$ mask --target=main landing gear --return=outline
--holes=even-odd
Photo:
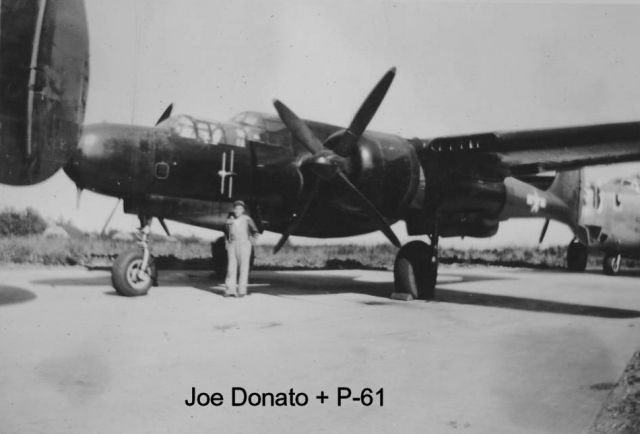
[[[567,249],[566,257],[568,270],[573,271],[584,271],[586,268],[588,256],[587,246],[586,246],[576,239],[572,240]]]
[[[429,300],[435,298],[435,289],[438,267],[438,234],[430,235],[431,245],[421,241],[412,241],[404,245],[399,251],[396,257],[394,265],[394,279],[395,291],[392,297],[422,299]]]
[[[124,296],[138,296],[145,295],[152,286],[157,286],[157,269],[153,258],[150,252],[148,239],[150,231],[151,218],[140,216],[140,227],[137,234],[139,247],[124,252],[119,255],[114,262],[111,271],[112,285],[118,294]]]
[[[213,269],[215,276],[219,279],[224,279],[227,271],[228,260],[225,237],[221,235],[216,241],[211,244],[212,262]]]

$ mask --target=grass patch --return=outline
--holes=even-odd
[[[613,389],[604,403],[596,419],[587,434],[635,434],[640,432],[640,352],[636,352],[631,359],[618,383],[614,385]]]
[[[119,253],[136,246],[135,241],[105,239],[87,236],[80,238],[49,238],[41,236],[27,236],[25,237],[0,238],[0,264],[18,264],[108,266]],[[397,249],[389,244],[373,245],[368,246],[347,244],[326,246],[285,246],[276,256],[272,252],[272,246],[260,245],[255,248],[255,266],[259,269],[369,269],[392,270]],[[440,248],[440,261],[444,264],[474,264],[547,269],[559,269],[565,266],[566,248],[558,246],[541,249],[533,248],[512,247],[485,249],[463,249]],[[165,240],[157,240],[152,243],[152,252],[160,268],[178,268],[211,269],[211,243],[200,241],[180,242]],[[588,265],[600,267],[601,255],[592,254]],[[638,261],[624,260],[624,266],[628,268],[638,268]]]
[[[97,261],[112,261],[119,253],[136,246],[136,242],[123,240],[114,240],[88,237],[78,238],[48,238],[40,236],[29,236],[27,237],[0,238],[0,263],[11,264],[70,265],[89,265]],[[166,256],[173,255],[179,259],[189,259],[210,256],[210,247],[208,243],[182,243],[166,241],[153,242],[153,253],[157,256]]]

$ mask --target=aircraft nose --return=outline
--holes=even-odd
[[[116,124],[101,123],[85,126],[77,148],[65,167],[65,172],[75,183],[77,187],[116,197],[143,195],[147,188],[154,172],[148,168],[153,160],[153,153],[149,151],[148,141],[146,148],[141,147],[142,137],[146,140],[152,140],[154,130],[148,127],[132,126]]]
[[[105,153],[105,143],[108,139],[96,128],[88,125],[84,129],[76,149],[67,163],[64,167],[65,173],[75,182],[77,186],[82,188],[86,184],[87,170],[99,160]]]

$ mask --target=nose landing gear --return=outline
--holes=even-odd
[[[149,248],[149,238],[151,218],[139,216],[141,225],[137,235],[139,248],[131,249],[120,254],[116,259],[113,264],[111,272],[112,285],[118,294],[124,296],[138,296],[145,295],[152,286],[157,286],[157,269]]]

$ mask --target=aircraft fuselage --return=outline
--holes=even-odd
[[[308,186],[304,186],[298,162],[309,154],[291,139],[291,135],[277,118],[267,115],[248,113],[253,125],[238,119],[225,123],[203,121],[186,116],[174,117],[156,127],[145,127],[111,124],[86,125],[78,150],[65,169],[78,186],[103,194],[124,198],[124,211],[164,218],[221,230],[232,200],[245,199],[263,229],[279,231],[292,219],[301,195],[308,194]],[[401,219],[415,197],[419,186],[421,170],[412,144],[400,137],[367,131],[358,143],[357,155],[349,155],[351,178],[391,221]],[[336,237],[370,232],[376,229],[366,214],[340,200],[345,196],[327,183],[318,192],[324,199],[312,210],[317,218],[300,225],[297,234],[319,237]],[[309,122],[315,133],[324,140],[341,129],[332,125]]]
[[[587,186],[583,191],[583,205],[579,222],[589,230],[590,245],[608,254],[619,254],[630,257],[640,257],[640,184],[637,178],[629,179],[616,179],[601,185],[593,183]]]
[[[301,199],[310,193],[312,186],[304,185],[301,161],[310,154],[295,140],[277,117],[248,111],[225,123],[204,121],[183,115],[170,118],[154,128],[104,123],[86,126],[78,149],[65,169],[79,187],[123,199],[125,212],[168,219],[219,230],[223,228],[231,202],[238,199],[246,201],[260,228],[280,233],[295,216]],[[499,179],[478,179],[477,174],[466,172],[461,162],[458,170],[442,171],[438,160],[417,157],[427,143],[418,139],[408,140],[395,135],[366,131],[353,149],[340,149],[340,142],[331,140],[343,131],[340,127],[305,120],[316,136],[348,161],[347,172],[351,181],[371,200],[389,222],[405,220],[410,235],[429,233],[431,221],[440,219],[440,236],[491,236],[496,232],[500,221],[514,217],[548,217],[571,223],[571,212],[561,198],[513,178]],[[350,201],[347,192],[329,180],[321,185],[309,212],[315,218],[302,221],[294,234],[320,238],[356,235],[375,231],[377,227],[368,214]]]

